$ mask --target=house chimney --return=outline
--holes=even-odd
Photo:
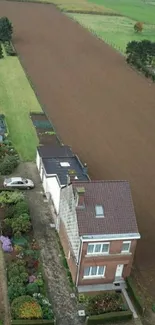
[[[76,188],[77,194],[77,207],[82,208],[86,207],[85,206],[84,200],[85,188],[83,187],[78,187]]]
[[[68,173],[69,182],[72,183],[70,182],[74,181],[78,180],[78,178],[75,170],[69,170]]]

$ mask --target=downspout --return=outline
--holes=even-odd
[[[81,243],[79,252],[78,267],[76,279],[76,287],[77,287],[79,279],[79,275],[81,262],[82,251],[83,249],[83,240],[80,238]]]

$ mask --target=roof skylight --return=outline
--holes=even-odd
[[[70,167],[70,163],[66,162],[60,162],[61,167]]]

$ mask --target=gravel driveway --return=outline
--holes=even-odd
[[[34,163],[21,163],[17,170],[15,174],[16,176],[20,175],[34,180],[36,186],[34,190],[26,191],[25,192],[28,199],[31,212],[32,223],[33,223],[35,237],[37,240],[41,250],[41,254],[45,278],[47,278],[49,297],[53,305],[54,310],[57,320],[57,325],[80,325],[81,321],[77,313],[77,306],[76,299],[71,297],[70,295],[72,292],[69,282],[66,276],[66,271],[62,264],[61,254],[60,250],[58,237],[56,231],[49,226],[53,222],[52,217],[52,213],[49,208],[47,202],[44,202],[44,196],[43,198],[42,188],[36,166]]]

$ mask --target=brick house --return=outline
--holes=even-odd
[[[125,278],[130,275],[132,265],[137,242],[140,237],[138,230],[136,219],[129,183],[126,181],[86,181],[82,182],[74,181],[61,189],[60,199],[59,222],[58,230],[60,238],[74,282],[80,292],[91,291],[110,290],[124,287]]]

